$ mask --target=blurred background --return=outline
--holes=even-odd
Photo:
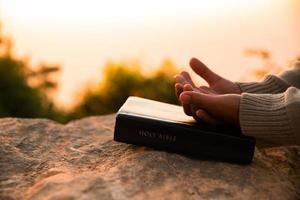
[[[234,81],[260,80],[266,73],[277,73],[290,67],[300,57],[300,0],[213,0],[207,1],[197,0],[173,1],[119,0],[80,0],[76,1],[66,0],[0,0],[0,117],[38,117],[49,118],[63,123],[86,116],[106,114],[116,112],[129,95],[134,95],[176,104],[173,76],[183,69],[192,73],[188,65],[190,57],[197,57],[218,73]],[[205,84],[194,75],[197,84]]]

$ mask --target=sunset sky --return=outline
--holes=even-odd
[[[0,0],[0,19],[3,23],[4,32],[13,38],[15,43],[15,54],[19,56],[30,56],[33,64],[43,61],[47,63],[58,63],[63,67],[60,77],[60,87],[56,100],[62,105],[69,105],[74,102],[75,94],[89,82],[98,82],[101,77],[101,68],[109,59],[118,61],[138,59],[146,70],[156,66],[165,58],[170,58],[183,69],[188,69],[188,61],[191,56],[198,57],[218,72],[231,79],[236,80],[246,76],[250,69],[260,65],[258,59],[246,57],[243,52],[247,48],[264,48],[269,50],[273,53],[274,61],[280,65],[286,65],[287,61],[300,54],[300,0],[242,0],[179,1],[171,0],[158,1],[134,0],[120,1],[114,0],[107,1],[97,0],[72,0]]]

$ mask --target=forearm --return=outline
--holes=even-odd
[[[239,121],[242,131],[246,135],[253,136],[260,140],[260,139],[266,141],[274,146],[283,145],[300,145],[300,90],[294,87],[291,87],[285,91],[287,92],[276,94],[259,94],[243,93],[241,99],[240,103],[239,116]]]

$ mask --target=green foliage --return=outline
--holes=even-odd
[[[6,116],[29,117],[37,117],[42,116],[44,111],[42,101],[41,102],[42,97],[40,93],[37,89],[31,88],[27,83],[27,78],[24,72],[24,65],[22,62],[14,60],[8,57],[1,57],[0,61],[0,114],[1,117]]]
[[[3,37],[0,25],[0,117],[43,117],[52,119],[61,122],[66,122],[70,120],[86,116],[112,113],[117,111],[129,96],[138,96],[170,103],[177,103],[177,99],[174,92],[174,76],[177,71],[173,63],[169,60],[165,60],[159,68],[150,75],[143,75],[140,65],[129,63],[116,63],[110,62],[104,67],[103,74],[103,80],[96,90],[87,89],[81,102],[74,108],[73,112],[65,113],[56,108],[50,97],[51,91],[57,89],[57,84],[52,75],[56,75],[60,68],[56,66],[49,66],[42,64],[35,70],[25,61],[17,58],[12,55],[12,50],[13,44],[11,39]]]
[[[55,75],[61,69],[56,66],[41,65],[38,69],[33,70],[25,61],[16,58],[11,55],[11,42],[5,43],[6,40],[0,35],[1,40],[0,47],[3,51],[0,55],[0,117],[6,117],[10,116],[17,117],[43,117],[53,119],[60,122],[66,122],[70,120],[86,116],[112,113],[117,111],[126,100],[128,96],[138,96],[171,103],[177,103],[177,99],[174,92],[174,76],[177,71],[173,63],[169,60],[165,60],[159,68],[150,75],[147,76],[143,74],[139,65],[130,63],[116,63],[110,62],[104,67],[103,74],[103,80],[96,90],[87,89],[82,100],[71,113],[65,113],[57,109],[49,97],[51,90],[56,90],[57,82],[51,79],[53,73]],[[10,48],[5,47],[8,43]]]
[[[177,104],[177,99],[174,92],[174,79],[173,77],[176,73],[176,68],[170,60],[166,60],[160,67],[159,69],[149,76],[143,75],[139,66],[122,63],[108,63],[103,70],[104,74],[104,77],[98,88],[94,91],[87,91],[82,101],[75,109],[72,117],[76,118],[88,115],[106,114],[116,112],[126,100],[128,96],[138,96],[147,98]]]
[[[176,104],[177,103],[177,99],[175,95],[174,84],[174,75],[179,72],[178,71],[175,66],[170,59],[166,59],[159,68],[154,74],[154,75],[150,77],[145,79],[144,84],[144,90],[142,90],[141,96],[147,98],[165,102],[170,103]]]
[[[25,62],[17,59],[10,56],[0,56],[0,117],[7,117],[11,116],[16,117],[41,117],[50,118],[61,121],[65,121],[64,120],[61,113],[55,109],[53,102],[47,97],[46,89],[44,87],[45,84],[52,83],[46,79],[40,80],[37,76],[28,76],[29,67]],[[30,81],[38,83],[36,87],[34,87],[29,84]],[[52,88],[53,84],[49,87]]]
[[[53,103],[48,96],[50,90],[56,88],[57,83],[51,80],[50,76],[54,73],[54,74],[59,71],[59,67],[42,65],[37,70],[33,70],[26,61],[17,58],[12,55],[12,43],[10,38],[6,38],[2,35],[0,29],[0,117],[42,117],[49,118],[63,122],[67,121],[66,115],[56,109]]]

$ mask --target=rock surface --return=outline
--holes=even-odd
[[[86,200],[97,199],[300,199],[300,146],[261,149],[256,151],[254,160],[252,164],[245,166],[212,161],[197,160],[180,155],[120,143],[112,141],[115,115],[90,117],[63,125],[44,119],[26,119],[6,118],[0,119],[0,199],[82,199]]]

